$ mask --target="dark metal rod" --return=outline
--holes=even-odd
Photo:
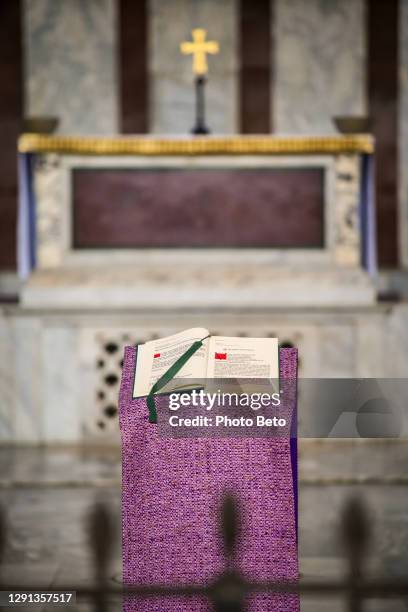
[[[194,134],[208,134],[210,131],[205,122],[205,88],[206,80],[205,76],[197,76],[195,81],[196,103],[196,122],[194,127],[191,132]]]

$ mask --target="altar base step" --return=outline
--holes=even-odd
[[[22,304],[24,308],[62,308],[85,309],[101,307],[142,309],[147,308],[157,309],[164,306],[169,309],[190,308],[223,308],[233,310],[247,308],[292,307],[331,307],[373,305],[375,301],[376,292],[373,282],[366,272],[361,269],[330,266],[273,266],[269,264],[230,266],[213,264],[204,267],[190,266],[186,263],[182,268],[171,266],[145,266],[138,270],[137,266],[124,265],[97,267],[74,266],[70,268],[63,268],[35,271],[22,290]]]

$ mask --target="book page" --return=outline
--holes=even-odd
[[[209,334],[208,330],[201,328],[193,328],[165,338],[151,341],[139,346],[138,350],[134,386],[133,397],[146,396],[157,381],[194,342],[203,338]],[[203,345],[188,361],[179,372],[175,378],[201,379],[205,378],[207,355],[208,339]]]
[[[212,336],[209,341],[208,351],[207,378],[258,378],[279,379],[279,350],[277,338],[250,338],[232,337]]]

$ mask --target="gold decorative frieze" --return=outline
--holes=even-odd
[[[71,155],[153,156],[174,155],[192,156],[203,155],[263,155],[373,153],[374,149],[374,139],[368,135],[306,136],[293,137],[265,136],[238,136],[222,137],[212,136],[200,137],[168,138],[125,136],[108,138],[104,137],[85,137],[32,134],[24,134],[19,137],[18,148],[19,152],[25,153],[29,152],[40,153],[50,152]]]

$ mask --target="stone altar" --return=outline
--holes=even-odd
[[[362,265],[363,232],[361,227],[363,178],[361,158],[374,150],[370,137],[285,138],[263,137],[244,137],[191,139],[79,139],[55,137],[28,137],[21,139],[20,150],[37,152],[34,173],[37,227],[35,241],[36,265],[22,291],[23,307],[87,308],[99,305],[134,308],[159,306],[164,303],[169,307],[222,307],[231,308],[299,305],[308,306],[366,305],[374,302],[374,285]],[[77,187],[85,171],[92,176],[87,191]],[[313,227],[303,236],[298,228],[312,223]],[[230,187],[244,174],[244,179],[235,191]],[[129,182],[128,177],[143,175],[143,181]],[[161,240],[157,240],[160,224],[164,227]],[[173,199],[166,198],[166,193],[174,189]],[[246,181],[251,186],[242,198]],[[301,191],[309,176],[310,186]],[[87,228],[81,230],[80,216]],[[222,175],[214,191],[212,185]],[[152,190],[152,181],[160,186]],[[176,173],[172,181],[165,178]]]

